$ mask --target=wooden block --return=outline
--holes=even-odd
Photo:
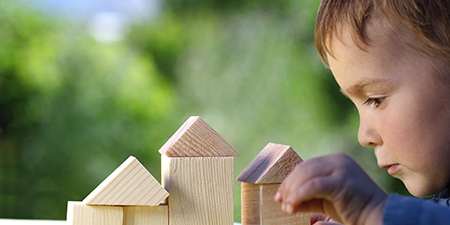
[[[160,149],[159,152],[164,155],[171,157],[215,157],[222,156],[226,157],[231,156],[239,156],[239,153],[230,145],[214,130],[204,121],[199,116],[193,116],[188,119]]]
[[[247,183],[242,181],[241,186],[241,217],[242,225],[260,225],[260,185]]]
[[[104,205],[135,206],[156,206],[166,199],[169,194],[160,184],[136,158],[131,156],[123,163],[86,197],[82,202],[89,205]]]
[[[252,184],[243,182],[241,185],[242,197],[242,225],[281,225],[279,224],[288,225],[310,225],[310,218],[309,213],[299,213],[292,215],[286,213],[281,209],[281,205],[273,199],[280,184],[267,184],[263,185],[259,184]]]
[[[234,213],[233,196],[233,157],[173,157],[162,156],[162,184],[171,193],[168,199],[169,211],[169,225],[192,225],[209,224],[232,225]]]
[[[297,153],[289,146],[272,143],[268,143],[264,148],[240,174],[237,179],[238,181],[257,184],[281,183],[284,179],[292,170],[297,164],[303,161]]]
[[[169,225],[168,210],[168,205],[160,205],[158,206],[124,206],[124,221],[123,225]]]
[[[237,179],[242,182],[241,187],[242,223],[242,225],[277,225],[281,224],[288,225],[303,225],[310,224],[310,219],[309,214],[298,214],[290,215],[283,212],[279,203],[274,200],[276,192],[280,184],[296,165],[302,161],[296,152],[289,146],[271,143],[269,143],[240,174]]]
[[[281,224],[286,225],[310,225],[310,218],[309,213],[298,213],[291,215],[286,213],[282,211],[280,203],[277,202],[273,199],[280,184],[268,184],[266,185],[260,185],[260,196],[261,194],[260,211],[261,225],[277,225]]]
[[[123,219],[123,207],[113,206],[92,206],[86,205],[81,202],[75,202],[69,201],[67,211],[67,224],[70,225],[122,225]]]

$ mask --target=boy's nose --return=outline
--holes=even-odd
[[[381,137],[375,128],[371,124],[370,122],[362,120],[360,120],[360,124],[358,134],[358,140],[361,145],[366,147],[373,146],[381,145],[382,143]]]

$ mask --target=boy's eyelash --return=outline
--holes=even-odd
[[[366,105],[370,105],[368,106],[372,105],[376,108],[378,108],[383,101],[384,99],[384,97],[378,97],[374,98],[369,98],[362,104]]]

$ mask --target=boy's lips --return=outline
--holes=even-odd
[[[387,169],[387,172],[391,175],[392,175],[396,174],[399,170],[399,164],[388,164],[386,165],[379,165],[380,169],[381,168]]]

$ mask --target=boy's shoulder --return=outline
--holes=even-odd
[[[450,207],[450,195],[447,187],[445,190],[439,193],[434,195],[431,200],[441,205],[448,206]]]

